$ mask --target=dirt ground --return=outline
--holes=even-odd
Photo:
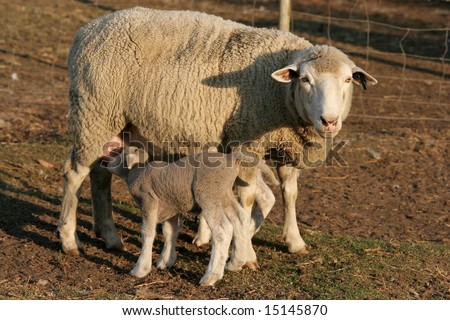
[[[195,232],[188,225],[180,237],[180,264],[168,274],[157,272],[153,279],[136,280],[126,275],[139,253],[139,216],[121,181],[115,179],[113,187],[114,209],[118,227],[127,245],[128,251],[123,253],[109,252],[91,230],[89,183],[84,189],[79,212],[79,232],[81,239],[89,247],[86,257],[70,257],[63,255],[55,232],[63,185],[61,166],[70,146],[66,120],[68,79],[66,57],[75,32],[93,18],[133,4],[156,8],[200,10],[259,27],[277,27],[278,1],[120,1],[71,1],[0,1],[0,26],[3,31],[0,36],[0,143],[0,275],[1,297],[10,299],[97,298],[101,297],[163,299],[266,298],[256,283],[230,293],[223,286],[209,292],[194,290],[208,256],[207,251],[189,244]],[[348,53],[356,63],[380,81],[378,85],[366,91],[355,90],[353,108],[338,138],[349,142],[339,153],[347,163],[303,171],[300,178],[297,211],[301,231],[311,234],[318,232],[334,235],[383,240],[392,243],[420,243],[450,246],[450,189],[449,184],[450,154],[450,96],[448,35],[441,31],[413,31],[422,28],[445,28],[449,24],[450,5],[442,1],[366,1],[334,1],[294,1],[294,32],[316,43],[331,43]],[[280,224],[283,219],[280,191],[274,187],[277,201],[266,223]],[[438,270],[449,284],[450,261],[433,261],[429,268]],[[367,37],[367,17],[374,21],[408,27],[410,31],[389,28],[383,25],[371,25],[369,44]],[[328,15],[329,11],[334,17],[360,19],[362,23],[337,20],[331,24],[316,15]],[[434,292],[431,285],[429,293],[421,298],[450,298],[449,291]],[[279,251],[288,256],[279,236],[274,242]],[[435,59],[434,60],[398,55],[403,52]],[[187,273],[182,266],[193,263],[197,266]],[[301,294],[297,296],[280,295],[281,298],[312,298]]]

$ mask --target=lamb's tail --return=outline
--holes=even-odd
[[[237,152],[232,155],[236,165],[240,166],[242,161],[243,162],[247,162],[249,166],[256,165],[261,171],[261,172],[263,179],[264,180],[271,184],[277,187],[280,183],[276,177],[272,169],[267,165],[265,161],[259,158],[255,158],[252,154],[246,154],[241,152]]]
[[[272,169],[267,165],[265,161],[261,160],[259,165],[258,166],[261,171],[261,173],[263,177],[263,179],[274,186],[278,186],[280,183],[278,179],[276,177]]]

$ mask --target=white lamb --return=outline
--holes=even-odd
[[[228,254],[228,249],[233,235],[233,248],[231,259],[227,265],[227,269],[233,271],[240,270],[246,261],[247,255],[245,251],[251,244],[251,237],[243,228],[243,224],[249,217],[236,200],[232,189],[239,172],[239,164],[245,157],[240,154],[206,153],[191,155],[174,162],[168,163],[159,161],[146,163],[136,147],[129,147],[122,153],[116,156],[106,165],[109,171],[125,179],[129,190],[141,210],[143,219],[142,234],[142,240],[143,244],[140,256],[131,274],[137,277],[145,277],[152,269],[152,247],[156,232],[156,223],[163,223],[163,233],[165,237],[165,243],[157,264],[158,269],[165,269],[171,267],[176,259],[175,243],[179,230],[178,226],[179,214],[191,211],[201,211],[202,217],[206,222],[212,233],[212,249],[210,262],[207,271],[200,281],[201,285],[213,285],[223,277],[224,269]]]
[[[64,168],[65,185],[62,209],[59,221],[59,232],[64,252],[77,255],[82,246],[76,234],[76,211],[80,187],[86,176],[90,173],[94,219],[94,230],[103,237],[108,248],[122,248],[123,244],[115,228],[111,210],[111,173],[99,166],[103,146],[115,136],[122,135],[127,145],[141,141],[154,160],[182,156],[212,143],[222,152],[227,152],[239,145],[263,157],[271,150],[277,150],[278,171],[282,187],[285,211],[283,238],[287,243],[289,252],[306,252],[306,245],[300,235],[296,219],[295,202],[297,195],[297,168],[308,167],[308,161],[326,158],[325,137],[333,137],[338,133],[350,109],[353,83],[364,86],[377,83],[373,77],[357,66],[342,52],[330,46],[313,46],[307,41],[292,34],[275,30],[254,28],[202,13],[185,11],[161,11],[142,8],[114,12],[91,22],[77,33],[69,55],[70,91],[70,106],[69,121],[74,143]],[[258,168],[240,169],[237,189],[242,207],[250,214],[256,201],[254,216],[263,219],[271,209],[275,199],[270,189],[264,184],[258,183]],[[247,262],[256,262],[256,256],[250,245],[247,251]],[[253,236],[260,224],[253,219],[247,232]],[[174,144],[188,148],[173,148]]]

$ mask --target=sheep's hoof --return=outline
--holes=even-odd
[[[258,262],[256,261],[248,261],[250,262],[246,262],[245,266],[252,270],[256,270],[260,269],[260,266]]]
[[[309,246],[304,243],[300,245],[299,245],[295,243],[287,243],[288,248],[288,252],[294,254],[308,254],[309,252]]]
[[[288,247],[288,249],[289,253],[294,254],[300,254],[304,255],[309,254],[309,251],[310,247],[306,245],[306,246],[299,248],[295,248]]]
[[[71,249],[63,249],[64,253],[68,255],[75,256],[80,256],[80,250],[78,248],[75,248]]]
[[[63,244],[62,247],[63,252],[68,255],[76,256],[80,256],[81,253],[86,254],[85,249],[84,247],[78,239],[76,239],[76,245],[74,246],[67,246]]]
[[[120,251],[125,250],[125,247],[119,234],[115,230],[111,230],[111,228],[102,228],[95,226],[93,227],[94,231],[97,238],[103,239],[105,243],[105,247],[110,250],[115,250]]]
[[[110,243],[106,243],[106,248],[110,250],[122,251],[126,251],[125,247],[121,239],[117,239],[119,240],[118,242]]]

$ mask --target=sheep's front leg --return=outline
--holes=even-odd
[[[64,194],[62,202],[62,208],[58,224],[58,231],[62,244],[62,249],[66,254],[79,255],[80,251],[85,251],[76,233],[77,216],[76,212],[82,184],[84,180],[90,172],[90,168],[77,163],[72,163],[72,151],[64,164]]]
[[[300,253],[304,254],[308,253],[307,247],[299,232],[296,216],[296,208],[295,208],[298,191],[297,178],[298,180],[299,170],[293,167],[283,166],[279,166],[278,172],[281,183],[282,193],[284,205],[284,216],[283,239],[286,243],[288,247],[288,251],[291,253]]]
[[[93,168],[90,174],[92,199],[94,223],[94,231],[98,237],[104,238],[106,248],[111,249],[122,250],[124,247],[123,243],[116,229],[112,215],[111,192],[111,186],[112,174],[104,168],[100,166],[100,161]]]
[[[163,270],[172,267],[176,260],[176,241],[178,236],[179,230],[179,216],[175,216],[170,219],[164,222],[162,228],[163,233],[165,240],[163,248],[159,259],[158,260],[156,265],[158,269]]]
[[[129,274],[140,278],[145,276],[150,273],[152,266],[152,250],[155,237],[156,233],[157,219],[157,206],[153,205],[152,207],[148,206],[144,206],[142,210],[143,217],[142,236],[142,247],[140,255],[138,260],[136,264]]]

